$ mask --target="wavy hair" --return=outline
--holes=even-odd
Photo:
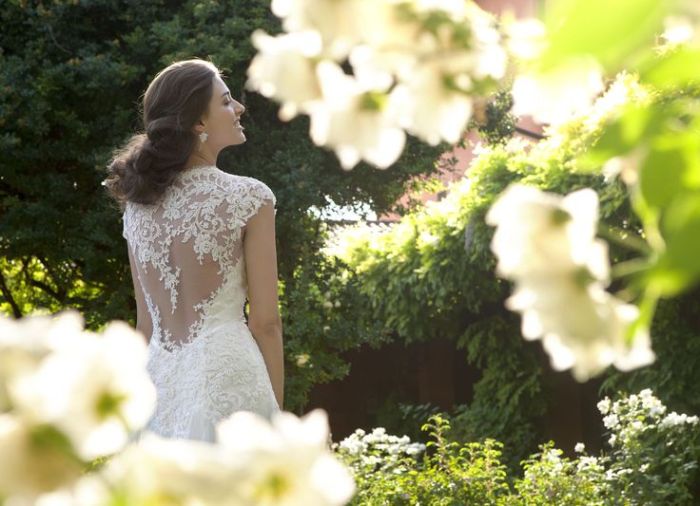
[[[182,170],[197,144],[197,137],[193,130],[194,126],[206,112],[213,92],[213,78],[221,73],[213,63],[198,59],[176,61],[159,72],[151,82],[143,96],[142,107],[143,132],[133,135],[124,146],[114,151],[112,158],[107,167],[108,176],[102,183],[123,210],[127,201],[145,204],[154,204]]]

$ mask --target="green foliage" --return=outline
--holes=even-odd
[[[656,253],[650,257],[645,268],[637,272],[634,281],[655,304],[659,297],[676,295],[694,284],[700,277],[700,264],[697,260],[700,250],[700,207],[700,145],[696,133],[700,120],[700,95],[694,92],[679,93],[675,91],[669,96],[653,97],[640,103],[629,104],[606,128],[605,132],[587,158],[591,160],[600,160],[612,157],[622,157],[631,167],[627,169],[627,177],[639,183],[632,186],[632,203],[643,224],[645,236]]]
[[[622,397],[615,402],[605,399],[599,404],[609,430],[612,451],[597,456],[587,455],[584,448],[578,448],[576,457],[567,457],[550,442],[540,445],[539,450],[522,461],[522,475],[510,474],[501,460],[503,444],[490,438],[479,442],[457,443],[447,437],[452,422],[442,414],[432,415],[422,428],[430,435],[426,446],[410,442],[409,438],[392,436],[380,427],[369,433],[360,430],[334,446],[336,454],[353,470],[358,490],[351,504],[386,505],[430,504],[447,505],[465,504],[523,506],[620,506],[673,504],[678,505],[695,504],[700,497],[694,496],[691,479],[695,477],[700,450],[700,426],[697,417],[667,413],[665,406],[646,389],[638,394]]]
[[[429,403],[417,404],[410,404],[398,401],[391,395],[384,400],[374,419],[375,423],[392,433],[403,434],[409,437],[412,441],[425,442],[427,438],[427,434],[421,430],[422,424],[432,415],[439,414],[440,408]]]
[[[700,279],[700,143],[697,132],[700,121],[700,74],[695,63],[700,50],[697,39],[680,44],[673,42],[654,46],[654,40],[660,34],[669,15],[694,19],[691,3],[680,0],[665,2],[623,0],[607,6],[600,0],[559,0],[547,11],[546,22],[549,33],[546,51],[533,66],[542,72],[586,59],[597,61],[611,75],[623,68],[637,73],[648,94],[630,102],[616,114],[603,122],[603,132],[595,146],[583,159],[594,167],[605,161],[621,169],[630,194],[634,212],[641,223],[641,240],[627,241],[637,246],[641,255],[630,262],[615,267],[617,275],[626,277],[627,298],[634,301],[640,309],[640,316],[627,332],[629,337],[646,332],[652,323],[656,307],[661,298],[676,296],[694,286]],[[586,28],[596,19],[597,37],[591,37]],[[598,15],[605,9],[604,18]]]
[[[430,437],[427,447],[410,442],[407,437],[399,438],[387,434],[380,428],[367,435],[362,431],[358,431],[335,447],[338,454],[354,473],[358,491],[350,504],[365,505],[407,505],[420,504],[443,505],[474,504],[504,504],[498,501],[508,493],[505,467],[499,460],[502,444],[489,439],[483,443],[470,443],[463,445],[448,441],[445,434],[449,429],[449,421],[439,414],[431,416],[422,428]],[[423,452],[423,459],[417,458]]]
[[[0,163],[0,310],[18,317],[36,310],[55,312],[68,306],[79,310],[92,330],[115,318],[135,323],[135,302],[119,214],[100,185],[110,153],[139,128],[137,101],[156,72],[174,60],[195,57],[210,59],[224,71],[226,83],[247,109],[243,119],[249,141],[223,153],[217,163],[223,170],[260,179],[273,188],[278,200],[277,235],[288,367],[293,373],[288,384],[287,409],[300,409],[311,385],[344,375],[348,367],[337,355],[340,349],[363,342],[362,336],[338,322],[329,341],[323,330],[323,308],[311,289],[333,273],[320,253],[325,233],[323,220],[306,213],[311,206],[324,208],[327,196],[340,206],[370,202],[378,213],[389,210],[414,177],[435,172],[433,161],[445,146],[427,147],[412,140],[400,161],[388,172],[361,165],[351,172],[342,171],[333,154],[314,147],[308,136],[308,117],[282,124],[273,103],[243,88],[249,63],[254,54],[249,35],[258,27],[272,33],[281,30],[266,1],[157,0],[146,4],[99,0],[88,2],[5,2],[0,10],[0,147],[3,153]],[[297,368],[295,355],[310,352],[312,368]]]
[[[540,59],[541,66],[553,66],[569,58],[592,57],[613,72],[621,70],[641,47],[649,47],[662,26],[664,16],[672,11],[678,0],[659,2],[652,0],[619,0],[611,4],[603,0],[559,0],[548,5],[545,22],[549,33],[547,49]],[[596,37],[591,37],[590,27],[596,26]]]
[[[606,399],[599,404],[609,435],[608,442],[611,449],[603,461],[608,470],[612,494],[627,504],[697,504],[698,497],[693,497],[693,484],[697,487],[699,477],[698,464],[700,457],[700,424],[697,417],[667,411],[666,406],[653,396],[650,390],[645,389],[638,393],[622,397],[612,404]]]
[[[616,370],[612,370],[602,385],[602,391],[612,394],[617,391],[634,392],[650,386],[670,406],[677,410],[690,413],[700,413],[700,383],[698,379],[698,357],[700,357],[700,331],[697,324],[700,319],[699,289],[695,290],[672,300],[661,300],[657,309],[651,331],[653,337],[654,349],[657,358],[655,362],[648,367],[625,373]]]
[[[534,506],[547,506],[552,504],[572,506],[601,506],[614,503],[609,499],[608,484],[605,479],[604,468],[596,458],[584,457],[573,459],[562,457],[563,452],[555,448],[552,441],[540,446],[540,451],[527,459],[523,463],[524,477],[516,482],[515,487],[518,493],[518,500],[512,504]]]
[[[631,211],[625,188],[618,180],[606,178],[600,171],[578,170],[577,160],[593,143],[600,134],[603,122],[616,111],[609,100],[602,100],[590,114],[551,131],[548,139],[526,147],[523,142],[515,139],[506,144],[492,146],[473,161],[466,178],[453,184],[444,199],[407,215],[389,231],[381,233],[369,228],[354,228],[339,234],[329,251],[349,265],[350,269],[340,280],[359,278],[358,290],[361,294],[355,322],[380,322],[386,333],[405,343],[444,337],[452,339],[465,351],[465,360],[481,369],[481,377],[474,387],[474,398],[468,405],[456,408],[453,432],[455,438],[462,441],[491,437],[504,442],[509,451],[506,460],[511,466],[535,450],[539,438],[537,427],[547,408],[547,392],[542,383],[543,365],[538,343],[526,343],[521,337],[519,319],[503,307],[510,288],[494,274],[495,261],[490,249],[492,230],[484,223],[484,217],[495,198],[511,183],[517,181],[561,194],[590,186],[600,194],[602,219],[617,235],[639,235],[639,225]],[[634,79],[624,75],[617,86],[629,95],[638,93]],[[622,248],[613,248],[611,254],[615,262],[628,258],[631,252]]]
[[[481,123],[473,119],[470,123],[470,127],[476,127],[482,139],[489,144],[505,143],[511,137],[515,130],[517,119],[510,111],[514,102],[511,93],[504,90],[495,94],[486,104],[484,111],[484,117]]]

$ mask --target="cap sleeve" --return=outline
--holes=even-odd
[[[276,198],[274,194],[270,188],[264,183],[256,179],[251,179],[251,192],[256,198],[258,202],[258,209],[263,205],[268,203],[272,203],[274,208],[276,205]]]
[[[244,212],[243,221],[246,225],[250,219],[255,216],[263,205],[271,203],[276,207],[276,197],[270,188],[263,182],[253,178],[246,178],[247,187],[245,196],[247,203],[244,207]]]

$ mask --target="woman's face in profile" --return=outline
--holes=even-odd
[[[216,151],[230,145],[242,144],[246,138],[239,120],[246,108],[232,97],[228,88],[219,75],[215,75],[213,79],[213,91],[207,113],[204,119],[205,129],[208,135],[206,143]]]

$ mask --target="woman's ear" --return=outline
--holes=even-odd
[[[205,130],[206,126],[203,120],[202,119],[198,120],[193,127],[193,128],[196,134],[202,133]]]

